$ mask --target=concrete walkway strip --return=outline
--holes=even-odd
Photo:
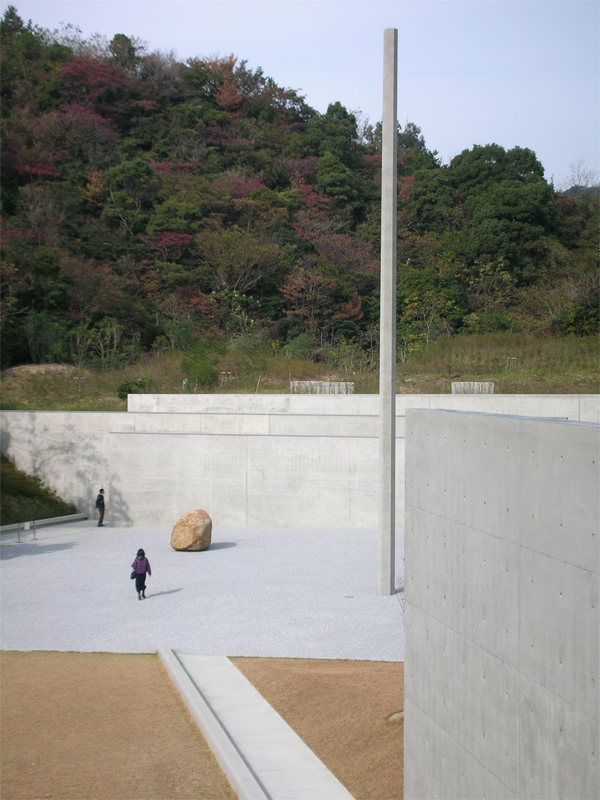
[[[240,800],[352,800],[352,796],[232,663],[224,656],[181,655],[166,647],[160,647],[158,653],[164,666]]]

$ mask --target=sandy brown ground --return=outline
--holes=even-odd
[[[403,712],[403,663],[327,660],[236,658],[233,662],[357,800],[400,800],[403,796]]]
[[[3,800],[50,798],[61,800],[172,800],[183,798],[219,800],[235,796],[198,729],[162,668],[158,656],[37,652],[2,652],[0,659],[1,704],[0,755],[1,776],[0,795]]]
[[[155,656],[140,655],[39,652],[5,652],[0,654],[1,714],[0,744],[1,772],[0,797],[4,800],[32,800],[43,797],[59,800],[175,800],[181,798],[212,800],[235,797],[197,728]],[[237,666],[358,800],[394,800],[402,798],[403,723],[387,718],[403,709],[403,664],[394,663],[250,658],[233,660]]]

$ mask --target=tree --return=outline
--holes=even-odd
[[[291,311],[303,319],[306,333],[313,338],[322,337],[333,316],[338,289],[334,281],[326,277],[313,265],[307,263],[303,266],[297,267],[290,275],[281,289],[281,294],[290,303]]]
[[[397,137],[398,147],[400,151],[415,149],[419,152],[423,152],[426,148],[424,138],[422,134],[421,128],[412,122],[407,121],[403,130],[399,124],[398,129],[398,135]]]
[[[484,146],[476,145],[470,150],[464,150],[450,162],[449,170],[454,183],[460,194],[467,197],[474,192],[485,190],[491,185],[507,180],[512,181],[517,180],[523,183],[532,177],[543,179],[544,171],[534,152],[526,148],[516,147],[508,151],[496,144],[489,144]]]
[[[224,343],[210,342],[199,342],[196,346],[187,352],[182,360],[181,367],[190,387],[195,391],[198,386],[205,389],[210,389],[217,385],[219,378],[219,374],[216,368],[220,357],[225,354],[226,350]]]
[[[315,114],[309,121],[306,127],[306,135],[305,140],[311,154],[323,156],[327,153],[335,157],[345,166],[349,167],[354,164],[357,153],[358,134],[356,117],[341,104],[337,102],[329,105],[325,115]]]
[[[31,63],[37,61],[43,52],[45,44],[44,32],[38,26],[34,26],[31,21],[25,24],[13,5],[9,5],[4,13],[0,26],[0,78],[1,94],[5,110],[12,105],[16,97],[22,89],[22,83],[29,71]]]
[[[437,169],[430,169],[426,170],[417,170],[410,191],[409,209],[414,216],[411,227],[419,232],[430,231],[442,232],[447,228],[452,226],[455,198],[449,176],[445,170]]]
[[[75,56],[64,64],[60,71],[59,76],[63,86],[63,97],[69,101],[91,109],[103,116],[111,117],[116,121],[123,121],[122,103],[127,103],[127,97],[130,86],[127,75],[120,68],[108,63]]]
[[[145,44],[135,37],[131,38],[123,34],[119,33],[114,36],[109,45],[108,49],[112,57],[113,62],[124,71],[133,74],[137,72],[141,63],[143,54],[145,50]]]
[[[337,211],[347,217],[359,219],[364,207],[358,188],[354,171],[345,165],[339,157],[330,152],[326,152],[319,160],[317,172],[317,180],[319,187],[334,201]]]
[[[63,320],[57,315],[47,311],[38,312],[31,310],[25,318],[24,330],[33,363],[62,362],[67,355],[67,344],[68,332]]]
[[[236,228],[230,228],[204,232],[196,236],[196,246],[212,288],[216,289],[220,288],[243,294],[254,288],[258,282],[277,271],[279,251],[273,244],[261,241],[252,235]]]
[[[522,282],[530,282],[535,279],[539,270],[545,265],[539,262],[531,245],[556,231],[556,213],[553,192],[543,179],[534,177],[525,183],[515,180],[505,180],[467,198],[467,209],[474,225],[468,231],[466,255],[469,263],[481,260],[503,259],[509,272],[513,274]]]
[[[598,188],[600,174],[586,166],[584,159],[580,156],[574,161],[569,164],[570,174],[563,182],[561,186],[561,191],[571,197],[578,199],[588,193],[593,188]]]
[[[134,234],[145,227],[152,207],[152,201],[156,191],[158,180],[154,172],[142,158],[123,162],[120,166],[109,169],[104,174],[104,185],[109,194],[101,216],[104,220],[117,222],[130,234]]]
[[[123,328],[116,319],[109,317],[105,317],[99,324],[90,331],[90,346],[96,353],[100,359],[102,369],[106,369],[110,366],[116,365],[119,361],[118,356],[120,349],[120,345],[123,333]]]
[[[456,307],[455,302],[429,289],[422,295],[410,294],[405,301],[405,307],[402,322],[408,323],[409,327],[425,340],[426,345],[443,334],[450,335],[453,330],[448,320],[448,316]]]
[[[91,109],[75,103],[67,104],[62,103],[58,109],[47,113],[39,119],[35,129],[35,136],[42,153],[47,154],[47,161],[53,156],[59,165],[68,164],[71,169],[75,167],[92,170],[107,167],[117,147],[118,135],[113,124]]]

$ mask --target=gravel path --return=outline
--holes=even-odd
[[[213,530],[213,542],[208,552],[186,553],[172,551],[169,530],[144,528],[97,528],[92,521],[40,529],[37,542],[29,538],[19,545],[12,534],[1,536],[1,603],[0,646],[5,650],[47,650],[93,652],[154,652],[160,643],[189,654],[396,661],[403,661],[403,632],[400,593],[390,597],[377,596],[377,535],[375,531]],[[139,602],[128,573],[138,547],[144,547],[153,569],[145,601]],[[403,541],[398,539],[397,574],[401,574]]]

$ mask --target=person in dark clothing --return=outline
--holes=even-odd
[[[138,601],[146,598],[145,592],[146,584],[146,574],[151,575],[151,569],[149,561],[145,556],[144,550],[140,548],[137,553],[136,558],[132,564],[132,570],[136,573],[135,576],[136,591],[138,592]]]
[[[103,523],[105,508],[104,491],[101,487],[98,494],[96,499],[95,506],[98,509],[99,515],[98,527],[104,527]]]

